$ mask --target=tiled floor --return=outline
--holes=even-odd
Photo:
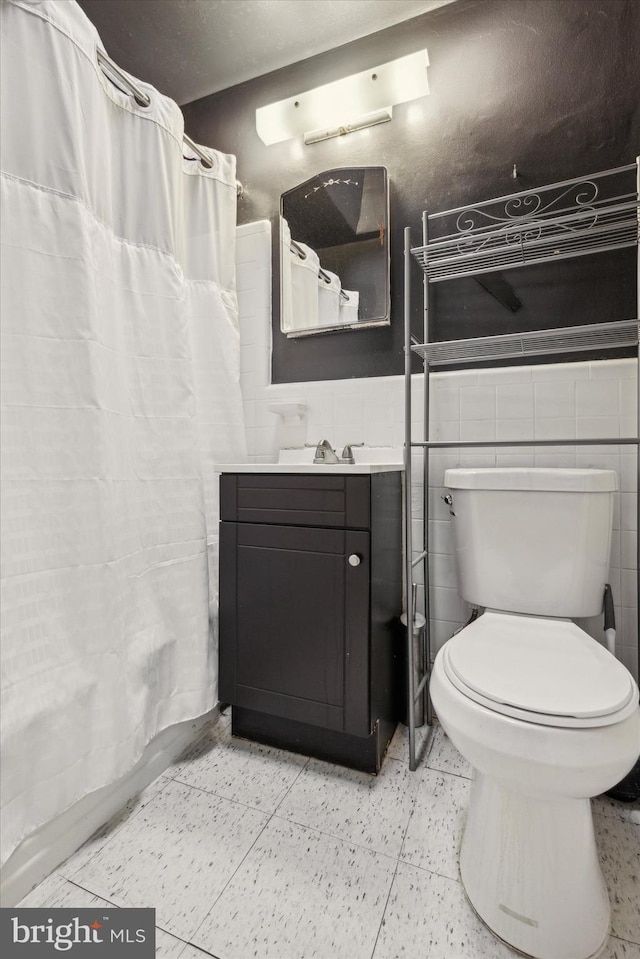
[[[223,959],[397,959],[514,959],[516,954],[489,934],[468,906],[458,877],[457,853],[472,771],[437,726],[418,773],[408,771],[405,727],[398,730],[378,778],[231,738],[228,718],[211,727],[185,757],[151,785],[115,819],[27,897],[24,906],[154,906],[157,919],[157,956],[163,959],[197,959],[207,955]],[[612,935],[600,959],[640,959],[639,868],[640,808],[596,799],[594,812],[603,869],[612,902]]]

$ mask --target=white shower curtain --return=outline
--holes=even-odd
[[[28,834],[88,793],[118,779],[132,767],[150,740],[165,727],[204,714],[217,700],[217,463],[245,460],[235,282],[235,158],[214,152],[212,171],[183,156],[183,119],[177,105],[141,82],[152,103],[146,109],[104,77],[95,57],[100,38],[74,0],[0,0],[2,39],[2,472],[2,862]]]

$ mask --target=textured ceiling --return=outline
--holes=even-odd
[[[77,0],[97,28],[108,53],[117,63],[133,75],[151,83],[164,94],[183,104],[286,66],[417,16],[454,0]]]

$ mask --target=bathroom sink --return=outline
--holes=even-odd
[[[219,472],[248,473],[279,473],[283,474],[300,473],[334,473],[367,474],[403,469],[402,450],[394,447],[353,447],[354,464],[343,463],[331,464],[314,464],[315,446],[280,450],[277,463],[225,464],[219,467]]]

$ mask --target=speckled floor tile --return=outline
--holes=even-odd
[[[229,723],[219,723],[208,731],[178,763],[167,770],[166,774],[176,780],[212,793],[223,798],[234,800],[268,813],[274,811],[298,776],[307,761],[306,757],[232,737]]]
[[[53,873],[43,880],[22,899],[18,904],[20,906],[36,908],[42,905],[48,905],[50,900],[63,888],[66,883],[64,877],[57,873]],[[2,902],[3,908],[6,904]]]
[[[187,944],[184,948],[183,952],[179,954],[178,959],[207,959],[208,956],[212,956],[215,959],[219,958],[212,955],[214,954],[205,951],[197,947]]]
[[[399,724],[387,750],[386,757],[409,763],[409,730],[405,725]],[[425,764],[434,741],[436,726],[429,726],[425,725],[416,728],[416,752],[419,766]]]
[[[156,928],[156,959],[205,959],[209,954],[198,949],[180,939],[176,938],[160,928]]]
[[[458,880],[457,854],[471,784],[463,761],[437,726],[427,761],[413,774],[409,770],[405,727],[399,727],[378,778],[312,760],[296,757],[289,767],[290,754],[245,744],[245,750],[230,745],[229,716],[206,731],[199,744],[168,772],[188,769],[206,785],[199,789],[160,776],[76,854],[21,901],[24,906],[111,908],[138,905],[155,906],[158,920],[156,955],[161,959],[322,959],[371,959],[391,959],[515,959],[515,953],[492,936],[471,911]],[[612,935],[597,959],[640,959],[640,912],[638,908],[640,821],[639,804],[624,804],[599,796],[592,805],[602,867],[612,903]],[[409,819],[395,881],[392,885],[400,836]],[[238,797],[238,803],[216,795],[221,782]],[[263,795],[263,811],[247,808]],[[279,807],[271,822],[267,813],[279,801]],[[293,768],[291,782],[282,771]]]
[[[614,817],[595,814],[593,819],[601,866],[608,890],[612,908],[611,931],[614,936],[640,945],[640,826]]]
[[[162,774],[127,802],[123,809],[113,817],[103,826],[68,859],[56,871],[70,880],[117,832],[121,828],[143,809],[146,804],[171,781]]]
[[[226,959],[370,959],[394,873],[396,862],[392,859],[274,817],[269,824],[191,941]]]
[[[421,776],[410,771],[407,764],[387,758],[379,774],[375,776],[316,760],[311,760],[277,810],[277,816],[394,857],[398,858]]]
[[[446,735],[441,725],[437,724],[435,728],[433,743],[426,764],[429,768],[471,779],[473,774],[473,767],[461,755]]]
[[[640,959],[640,945],[611,936],[606,945],[598,955],[596,959]]]
[[[161,929],[156,928],[156,952],[155,950],[156,959],[178,959],[183,952],[185,947],[185,942],[173,936]]]
[[[480,921],[469,906],[460,883],[401,862],[394,880],[374,954],[373,959],[474,959],[514,959],[516,953],[493,936]]]
[[[70,882],[58,873],[53,873],[33,890],[19,903],[20,907],[79,908],[95,908],[106,909],[117,908],[114,904],[103,899],[88,890]]]
[[[471,781],[460,776],[425,769],[420,779],[416,799],[401,854],[401,860],[455,880],[459,879],[458,860],[459,849],[471,786]]]
[[[202,920],[260,833],[268,817],[252,809],[175,782],[170,782],[140,813],[118,831],[102,849],[75,875],[75,882],[122,906],[155,906],[157,924],[186,941]]]
[[[640,800],[629,803],[624,803],[603,795],[592,800],[593,813],[620,819],[640,825]]]

